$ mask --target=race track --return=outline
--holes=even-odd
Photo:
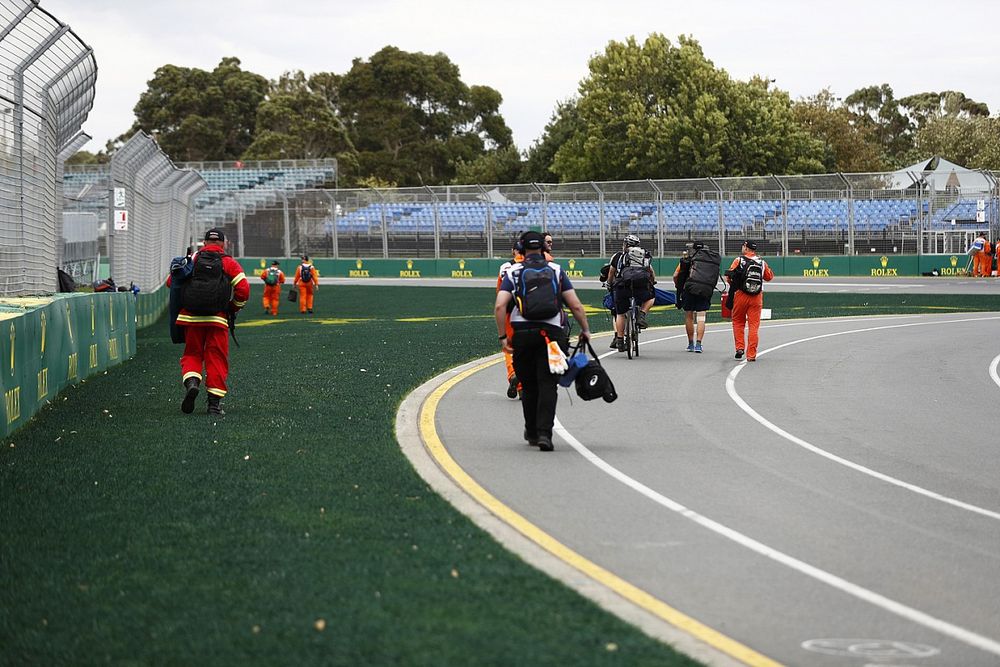
[[[687,353],[683,327],[646,330],[638,360],[610,352],[603,360],[621,396],[616,403],[584,402],[560,389],[555,452],[542,453],[522,441],[520,405],[505,398],[503,368],[487,360],[431,380],[406,401],[397,422],[402,447],[429,482],[513,550],[643,628],[712,664],[995,666],[1000,663],[1000,482],[996,435],[1000,315],[979,313],[764,322],[757,363],[736,362],[728,323],[710,325],[703,354]],[[594,347],[605,353],[608,339],[602,336]]]

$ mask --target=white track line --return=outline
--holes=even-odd
[[[740,545],[803,574],[882,609],[986,652],[1000,656],[1000,642],[996,641],[942,620],[881,595],[770,547],[726,526],[697,513],[651,489],[612,466],[591,451],[564,428],[556,418],[554,431],[587,460],[612,477],[658,504]]]
[[[997,371],[998,365],[1000,362],[1000,355],[999,355],[993,359],[989,367],[989,374],[994,383],[1000,387],[1000,376]]]
[[[794,444],[837,463],[885,482],[938,501],[996,520],[1000,520],[1000,513],[973,505],[935,492],[877,471],[844,458],[822,449],[786,431],[764,417],[750,406],[736,391],[735,380],[747,363],[743,362],[733,368],[726,380],[726,390],[730,397],[746,414],[771,431]],[[790,341],[757,353],[758,357],[797,344],[837,336],[898,328],[947,324],[1000,319],[1000,316],[992,316],[928,322],[920,322],[879,326],[829,333]],[[990,374],[1000,387],[1000,381],[996,368],[1000,361],[1000,357],[996,357],[990,367]]]

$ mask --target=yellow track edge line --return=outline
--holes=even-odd
[[[453,459],[438,435],[435,423],[437,408],[445,394],[465,379],[500,362],[498,358],[474,366],[456,374],[431,391],[419,408],[418,429],[424,446],[432,458],[448,477],[473,499],[504,523],[561,561],[617,594],[631,603],[709,646],[744,664],[754,667],[781,667],[781,664],[759,653],[686,615],[572,550],[558,541],[496,498],[480,485]]]

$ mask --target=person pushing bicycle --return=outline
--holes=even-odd
[[[656,282],[654,270],[651,265],[651,254],[642,248],[640,238],[632,233],[623,238],[622,250],[611,257],[607,281],[614,293],[615,319],[614,325],[615,334],[610,347],[621,352],[625,351],[624,333],[625,313],[629,308],[630,297],[634,297],[640,308],[638,315],[638,325],[641,330],[647,327],[647,315],[654,303],[655,295],[653,286]]]

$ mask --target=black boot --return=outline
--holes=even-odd
[[[181,405],[182,413],[189,414],[193,412],[196,398],[199,392],[200,384],[200,379],[195,377],[190,377],[184,381],[184,386],[186,393]]]
[[[210,395],[208,398],[208,408],[207,413],[211,416],[217,416],[221,417],[226,415],[221,406],[221,397]]]

